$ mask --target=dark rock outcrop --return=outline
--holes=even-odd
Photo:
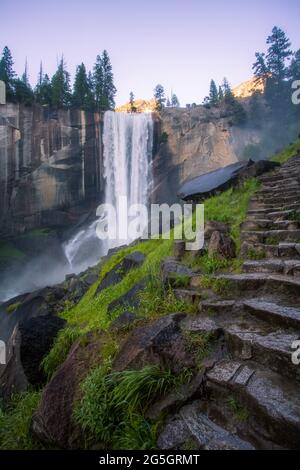
[[[120,315],[111,323],[110,327],[111,331],[116,331],[116,332],[125,330],[127,329],[139,319],[139,317],[133,313],[128,311],[125,311]]]
[[[240,182],[249,177],[258,176],[280,165],[281,164],[267,160],[263,160],[256,162],[250,160],[247,162],[240,162],[229,165],[211,172],[207,173],[186,181],[179,190],[178,194],[181,199],[186,200],[202,200],[218,192],[223,191],[232,186],[236,185]]]
[[[226,234],[218,231],[214,231],[211,236],[208,246],[208,253],[210,257],[220,257],[226,259],[233,259],[236,255],[236,249],[235,244],[232,238]]]
[[[0,395],[4,400],[8,400],[12,394],[24,391],[30,386],[39,387],[44,383],[45,377],[41,368],[41,363],[43,359],[49,352],[53,344],[55,338],[59,330],[64,327],[65,321],[52,315],[41,315],[43,316],[33,318],[23,321],[15,327],[14,331],[8,343],[8,352],[7,350],[8,361],[4,370],[0,377]]]
[[[181,321],[185,318],[185,314],[178,313],[169,315],[153,322],[145,326],[138,327],[131,333],[115,359],[113,366],[115,370],[120,371],[130,368],[134,368],[138,369],[148,364],[159,364],[164,367],[169,368],[176,374],[188,367],[194,367],[194,360],[189,351],[180,327]]]
[[[145,289],[149,280],[149,277],[146,277],[137,283],[123,295],[111,302],[108,306],[107,311],[109,315],[115,310],[119,308],[127,308],[134,309],[138,308],[140,302],[140,298],[139,294]]]
[[[136,251],[124,257],[124,259],[119,263],[105,275],[103,279],[99,285],[95,294],[97,295],[103,290],[108,287],[113,285],[119,283],[123,278],[129,271],[142,265],[145,259],[145,255],[140,251]]]
[[[44,443],[62,448],[79,448],[83,446],[83,439],[82,432],[76,423],[73,416],[74,405],[76,400],[80,398],[80,383],[86,376],[90,369],[101,362],[101,357],[102,339],[100,334],[94,336],[89,334],[85,341],[77,340],[72,347],[66,360],[54,375],[44,390],[39,407],[33,416],[32,425],[32,430],[35,436]]]
[[[163,260],[161,264],[161,275],[162,281],[165,286],[171,285],[176,286],[182,281],[192,275],[192,271],[190,268],[179,262],[175,258],[169,257]]]

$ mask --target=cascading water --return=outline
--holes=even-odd
[[[151,114],[139,114],[117,113],[107,111],[104,117],[104,132],[103,136],[104,152],[104,175],[106,180],[105,203],[112,205],[116,211],[117,227],[124,222],[123,216],[118,209],[118,200],[121,196],[126,198],[128,207],[134,204],[140,204],[147,205],[149,200],[149,191],[151,184],[151,162],[153,135],[153,123]],[[109,240],[107,245],[108,249],[121,243],[120,241]],[[122,241],[129,242],[129,238]]]
[[[105,197],[105,203],[113,206],[116,211],[117,226],[123,223],[123,215],[118,210],[118,198],[122,196],[127,198],[128,206],[135,204],[148,204],[152,178],[151,173],[151,163],[153,139],[153,121],[150,113],[139,113],[133,114],[108,111],[104,113],[103,144],[104,176],[106,180]],[[129,239],[123,240],[107,240],[100,242],[96,235],[97,219],[86,229],[79,232],[64,245],[65,252],[72,269],[77,271],[91,264],[91,256],[97,262],[101,256],[105,254],[108,249],[130,241]],[[95,248],[98,243],[98,249]]]
[[[132,204],[143,204],[147,205],[151,186],[151,165],[153,134],[153,124],[151,114],[139,114],[117,113],[109,111],[104,114],[103,145],[103,158],[104,174],[106,181],[105,202],[117,206],[118,196],[126,196],[129,207]],[[114,240],[102,241],[97,237],[96,230],[99,219],[95,218],[90,224],[76,232],[74,236],[63,245],[65,260],[61,254],[53,254],[53,258],[58,257],[59,261],[49,268],[49,258],[38,257],[30,261],[21,272],[10,274],[0,286],[0,301],[6,300],[19,294],[62,282],[68,273],[77,273],[97,263],[109,248],[131,241],[130,239],[124,240]],[[123,214],[117,213],[117,225],[124,222]],[[7,165],[2,168],[2,173],[6,175]],[[85,139],[84,134],[82,138],[83,144]],[[49,269],[45,270],[46,264]]]

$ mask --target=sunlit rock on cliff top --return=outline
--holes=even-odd
[[[133,104],[136,112],[141,112],[139,113],[146,112],[152,112],[156,110],[157,105],[155,99],[153,98],[154,99],[146,100],[140,99],[134,100]],[[130,102],[127,103],[117,108],[116,109],[117,112],[130,112],[131,110],[131,106]]]
[[[265,80],[263,79],[258,79],[254,76],[253,78],[242,83],[234,88],[233,89],[233,94],[238,98],[246,98],[251,96],[256,92],[262,93],[264,91],[265,85]]]

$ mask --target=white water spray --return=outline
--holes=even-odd
[[[127,198],[128,206],[135,204],[148,204],[152,178],[151,171],[151,163],[153,139],[153,121],[150,113],[139,113],[133,114],[108,111],[104,114],[103,147],[104,176],[106,180],[105,195],[105,202],[114,206],[117,212],[117,225],[122,223],[122,214],[118,213],[118,199],[121,195]],[[105,254],[107,250],[120,244],[120,240],[109,240],[101,243],[101,248],[95,250],[95,244],[100,243],[96,236],[96,220],[88,228],[79,232],[70,240],[66,243],[64,247],[67,258],[73,270],[76,269],[77,260],[82,257],[77,255],[83,250],[83,256],[87,255],[86,266],[91,265],[91,256],[97,262],[101,256]],[[83,270],[84,263],[77,267]]]

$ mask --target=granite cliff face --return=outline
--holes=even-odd
[[[88,113],[78,110],[64,110],[54,111],[42,106],[24,107],[12,103],[0,107],[0,238],[19,234],[37,228],[46,227],[62,230],[73,225],[85,214],[102,201],[104,187],[102,149],[102,115],[98,113]],[[178,188],[184,180],[227,165],[237,161],[242,150],[247,143],[257,141],[258,137],[255,132],[231,127],[220,109],[209,109],[200,106],[190,109],[166,108],[160,116],[153,114],[155,122],[153,165],[153,202],[175,202]]]
[[[38,227],[48,226],[60,228],[74,222],[84,206],[88,208],[100,198],[104,186],[101,179],[102,131],[101,115],[75,110],[66,110],[52,111],[47,107],[38,106],[26,107],[12,104],[0,105],[0,234],[5,235],[17,234]]]
[[[245,145],[259,142],[259,131],[230,126],[230,120],[220,108],[208,109],[202,106],[188,109],[168,108],[164,109],[156,127],[156,154],[154,158],[154,181],[153,200],[158,201],[164,200],[172,202],[180,185],[188,179],[236,162],[241,159]]]

